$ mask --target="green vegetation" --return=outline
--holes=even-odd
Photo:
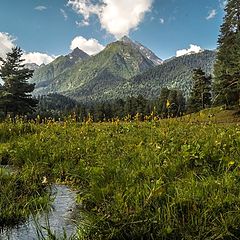
[[[58,75],[53,77],[51,76],[51,81],[43,81],[46,74],[45,70],[47,70],[48,64],[46,67],[38,69],[32,81],[39,82],[38,87],[35,92],[38,94],[46,94],[53,92],[64,93],[64,94],[75,98],[79,100],[86,101],[96,100],[95,94],[101,95],[99,92],[115,88],[119,83],[136,75],[154,66],[154,63],[149,60],[139,52],[139,51],[128,44],[118,41],[107,46],[103,51],[96,55],[75,64]],[[39,73],[42,77],[38,77]],[[45,84],[41,86],[41,82]],[[50,78],[45,79],[50,80]]]
[[[183,92],[185,97],[190,95],[193,86],[192,75],[193,69],[200,68],[208,75],[212,74],[216,53],[213,51],[209,51],[207,50],[200,53],[196,54],[187,55],[171,59],[163,64],[155,67],[148,70],[142,74],[134,77],[129,83],[122,86],[125,94],[141,94],[144,96],[148,96],[155,97],[159,95],[159,93],[164,86],[170,89],[178,89]]]
[[[152,113],[161,117],[161,118],[172,117],[180,116],[184,114],[185,110],[185,99],[183,96],[181,91],[177,90],[170,90],[166,88],[163,88],[160,94],[160,97],[154,100],[150,100],[145,98],[141,95],[137,97],[129,97],[125,100],[121,99],[111,101],[101,102],[94,102],[86,104],[81,104],[74,100],[65,96],[58,94],[50,94],[46,96],[42,96],[38,97],[39,103],[35,114],[31,115],[32,118],[40,117],[41,119],[45,118],[62,119],[66,118],[71,114],[76,120],[81,122],[88,118],[90,114],[93,121],[97,122],[109,120],[111,121],[113,118],[122,120],[126,118],[133,119],[138,115],[139,119],[143,120],[145,116],[152,114]]]
[[[56,94],[40,97],[39,112],[55,117],[65,115],[70,111],[72,115],[67,118],[56,121],[52,118],[44,118],[40,116],[31,119],[16,117],[17,113],[24,114],[34,110],[36,103],[29,95],[35,86],[26,82],[33,72],[21,65],[21,50],[17,48],[7,55],[0,72],[4,85],[0,87],[0,105],[5,114],[13,112],[14,118],[5,120],[0,125],[0,226],[14,224],[27,218],[30,214],[47,207],[50,200],[46,185],[56,182],[71,185],[78,190],[77,202],[81,205],[82,216],[76,238],[85,240],[166,239],[221,239],[225,240],[240,239],[240,153],[239,68],[240,12],[238,0],[228,0],[226,8],[226,17],[222,26],[215,68],[215,97],[218,103],[233,107],[231,111],[221,108],[205,109],[210,105],[212,92],[210,78],[205,76],[212,74],[216,53],[209,51],[173,59],[152,69],[154,63],[145,57],[138,49],[127,42],[118,41],[107,46],[104,51],[79,63],[79,50],[70,56],[60,57],[51,64],[39,70],[43,78],[49,73],[50,78],[38,82],[39,93],[57,91],[83,101],[85,106],[69,98]],[[185,97],[190,95],[189,106],[192,112],[203,110],[193,114],[182,116],[185,109]],[[50,239],[56,239],[50,229],[46,229]],[[160,99],[154,100],[159,94],[161,89]],[[161,116],[170,118],[162,120]],[[152,99],[146,99],[150,95]]]
[[[32,82],[37,82],[35,94],[47,94],[52,92],[56,92],[70,97],[82,102],[87,102],[98,101],[96,102],[109,101],[115,99],[125,99],[128,97],[136,97],[141,95],[147,98],[156,99],[163,87],[182,90],[185,96],[189,96],[192,86],[192,71],[196,68],[200,68],[208,74],[212,74],[216,53],[213,51],[206,51],[196,54],[175,58],[163,63],[162,65],[156,66],[142,54],[130,43],[118,41],[107,46],[103,51],[96,55],[82,61],[76,63],[58,74],[53,74],[52,68],[56,61],[36,70]]]
[[[156,100],[154,105],[156,109],[156,113],[162,117],[162,118],[171,117],[178,117],[184,114],[185,110],[185,101],[186,101],[181,91],[173,89],[163,88],[161,90],[160,96],[158,101],[157,102]]]
[[[195,112],[199,111],[203,109],[211,106],[211,76],[206,76],[205,72],[201,71],[203,70],[199,68],[193,70],[193,87],[191,92],[190,97],[188,101],[188,111],[191,112]]]
[[[216,101],[217,104],[225,104],[226,106],[239,105],[240,103],[240,59],[240,20],[240,9],[239,0],[228,0],[225,10],[226,14],[224,18],[224,21],[221,27],[221,32],[218,41],[218,49],[217,54],[216,63],[214,67],[215,83],[215,87]]]
[[[135,121],[131,122],[121,122],[117,120],[110,123],[92,123],[90,118],[84,123],[77,123],[73,120],[62,122],[49,121],[44,123],[25,122],[20,119],[14,124],[6,122],[0,124],[0,158],[2,163],[10,165],[20,173],[29,172],[24,179],[28,187],[26,191],[38,183],[42,187],[41,180],[44,176],[55,181],[73,185],[79,189],[78,201],[82,206],[86,214],[83,220],[79,225],[79,235],[84,239],[228,239],[237,239],[240,235],[240,190],[239,172],[240,126],[236,124],[220,124],[214,123],[217,119],[205,110],[197,115],[193,115],[194,120],[187,116],[181,119],[158,120],[153,116],[155,120],[144,122]],[[3,201],[0,206],[2,220],[3,209],[13,209],[20,199],[15,196],[10,201]],[[15,189],[22,189],[22,197],[28,194],[23,190],[25,185],[10,184],[12,195]],[[2,174],[0,179],[6,183],[1,185],[1,197],[8,187],[7,180]],[[215,112],[216,116],[220,110],[216,108]],[[26,206],[20,202],[21,206],[26,210]],[[40,187],[35,187],[38,192]],[[239,121],[239,117],[234,120]]]
[[[21,58],[23,54],[22,50],[18,47],[14,47],[10,53],[7,53],[7,56],[5,60],[0,57],[0,62],[2,62],[0,69],[0,76],[4,82],[3,86],[0,86],[0,111],[2,110],[6,118],[8,113],[13,114],[13,116],[20,114],[22,115],[33,112],[35,107],[37,106],[37,100],[31,98],[31,93],[34,89],[34,84],[30,84],[26,81],[33,76],[33,71],[28,69],[24,67],[23,60]]]
[[[76,64],[90,57],[89,56],[89,55],[77,48],[73,50],[73,52],[65,56],[60,56],[57,58],[52,62],[46,65],[41,66],[37,69],[35,71],[33,77],[30,81],[36,84],[36,88],[44,89],[46,87],[54,81],[54,78],[61,74],[65,71],[72,67]]]
[[[10,153],[15,151],[14,145],[12,150],[8,149],[10,143],[13,139],[20,140],[22,136],[26,136],[32,134],[34,134],[38,127],[32,123],[24,124],[23,120],[17,118],[16,124],[10,121],[6,121],[0,125],[0,197],[0,228],[4,226],[11,226],[25,220],[29,217],[30,213],[34,214],[43,209],[47,209],[51,200],[47,188],[46,184],[43,183],[43,178],[45,171],[42,166],[38,165],[37,161],[25,165],[19,164],[10,164],[9,159]]]

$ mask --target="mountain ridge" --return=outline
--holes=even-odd
[[[34,92],[35,95],[46,95],[52,93],[59,93],[79,101],[85,102],[98,101],[105,101],[115,99],[125,98],[129,96],[133,96],[142,95],[147,98],[154,98],[159,96],[162,87],[175,88],[182,90],[185,96],[189,95],[192,84],[191,75],[194,68],[200,67],[208,73],[212,72],[213,66],[215,59],[215,52],[207,50],[200,53],[176,57],[157,65],[138,49],[141,44],[137,46],[131,39],[124,37],[123,39],[109,44],[99,53],[93,56],[88,56],[84,55],[83,59],[75,59],[70,66],[65,67],[64,65],[59,67],[61,71],[56,72],[59,74],[52,75],[53,68],[56,65],[67,62],[75,56],[75,52],[78,58],[82,50],[76,49],[71,53],[65,56],[61,56],[49,64],[41,68],[37,69],[32,81],[36,80],[36,88]],[[40,79],[37,78],[40,74]]]
[[[75,48],[72,52],[64,56],[60,56],[50,63],[46,65],[41,66],[35,70],[33,77],[30,81],[31,83],[35,83],[36,84],[36,88],[47,86],[54,78],[73,66],[78,62],[86,59],[89,58],[89,55],[83,51],[78,48]]]
[[[46,94],[56,92],[75,91],[76,88],[82,87],[86,84],[91,83],[91,85],[98,85],[102,83],[98,81],[106,81],[110,84],[116,85],[113,82],[120,81],[124,81],[156,65],[150,60],[146,57],[138,50],[130,44],[121,41],[117,41],[107,45],[104,50],[97,54],[88,58],[84,59],[83,61],[77,62],[68,69],[66,69],[59,74],[50,78],[46,81],[42,81],[41,79],[37,79],[35,74],[35,82],[39,82],[36,86],[35,94]],[[41,70],[36,73],[42,72]]]
[[[140,43],[136,41],[131,40],[129,37],[125,36],[123,37],[118,41],[120,41],[130,44],[140,51],[141,53],[156,65],[159,65],[163,63],[163,60],[156,56],[157,55],[153,52],[151,50]]]
[[[97,88],[93,91],[89,91],[87,95],[85,95],[86,85],[81,91],[67,92],[63,93],[68,96],[83,102],[90,101],[109,101],[117,99],[125,99],[128,97],[136,97],[140,95],[144,97],[149,99],[153,99],[159,97],[161,89],[164,87],[168,87],[170,89],[178,89],[182,91],[185,97],[189,96],[192,86],[192,73],[193,69],[200,67],[208,74],[212,74],[216,55],[216,51],[206,50],[202,52],[194,54],[181,56],[163,64],[149,69],[144,72],[129,79],[124,79],[126,80],[118,82],[113,86],[115,87],[107,86],[101,88]]]

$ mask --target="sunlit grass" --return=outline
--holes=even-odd
[[[210,119],[197,122],[187,118],[162,120],[152,115],[147,121],[141,122],[136,115],[135,120],[126,119],[126,121],[115,120],[107,123],[93,123],[89,117],[84,123],[77,123],[70,119],[63,122],[47,121],[40,123],[19,121],[15,123],[7,122],[0,124],[0,161],[18,169],[19,177],[6,173],[1,174],[1,201],[0,208],[15,209],[21,206],[27,211],[30,204],[29,198],[38,199],[44,192],[43,178],[46,177],[51,182],[58,182],[71,185],[79,189],[78,202],[82,204],[85,216],[79,227],[78,236],[82,239],[227,239],[237,239],[240,235],[240,127],[237,123],[233,124],[218,124]],[[26,200],[25,206],[16,196],[12,196],[11,202],[2,200],[2,196],[5,196],[15,188],[15,178],[21,178],[19,189],[31,189],[20,193]],[[38,192],[39,196],[32,194]]]

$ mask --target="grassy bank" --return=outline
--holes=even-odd
[[[67,121],[59,123],[50,121],[44,124],[32,123],[24,123],[19,120],[15,125],[9,122],[0,124],[0,161],[5,164],[9,164],[21,171],[33,169],[34,174],[29,174],[25,183],[29,188],[45,176],[51,181],[65,182],[79,188],[78,200],[86,211],[86,217],[80,225],[79,236],[84,239],[239,239],[240,233],[240,127],[237,123],[231,124],[218,124],[211,120],[199,122],[184,119],[157,120],[148,122],[131,122],[93,123],[89,121],[83,124]],[[1,197],[8,184],[1,184]],[[12,202],[18,206],[18,199],[13,197]],[[2,202],[0,208],[2,215]],[[5,203],[5,208],[10,207]]]

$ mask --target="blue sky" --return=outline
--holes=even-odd
[[[194,45],[193,49],[199,46],[204,49],[216,49],[219,30],[224,14],[223,7],[225,0],[20,0],[1,0],[0,7],[0,49],[3,53],[12,44],[16,44],[21,47],[29,58],[34,60],[34,56],[39,58],[39,62],[43,58],[48,56],[52,57],[68,53],[73,47],[78,46],[91,54],[98,52],[109,43],[119,38],[125,34],[153,50],[160,58],[165,59],[169,58],[175,55],[178,50],[189,48],[190,44]],[[31,52],[33,57],[27,54]],[[45,53],[45,55],[35,55]]]

